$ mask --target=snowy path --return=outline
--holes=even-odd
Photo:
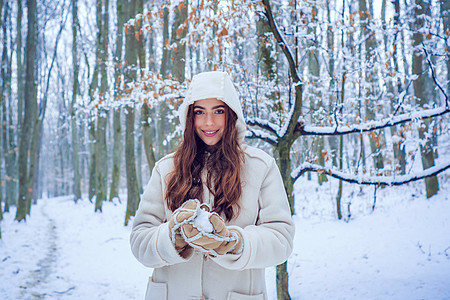
[[[146,281],[152,270],[141,266],[132,256],[129,247],[129,227],[124,227],[122,204],[105,203],[102,214],[94,213],[92,204],[86,201],[75,204],[66,197],[40,200],[32,209],[32,213],[25,223],[14,222],[14,213],[5,214],[5,218],[2,222],[3,238],[0,242],[0,299],[138,299],[142,299],[145,291]]]
[[[58,250],[57,246],[58,242],[57,237],[57,233],[54,219],[50,217],[46,211],[47,203],[45,201],[40,208],[42,216],[44,217],[45,223],[43,222],[42,230],[45,232],[45,238],[42,242],[44,247],[43,252],[46,255],[37,262],[37,269],[31,272],[25,282],[21,287],[21,297],[25,298],[40,299],[44,299],[46,296],[46,292],[42,293],[39,291],[41,285],[49,284],[49,275],[55,270],[58,254]]]

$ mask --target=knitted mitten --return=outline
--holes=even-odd
[[[169,235],[175,247],[179,252],[185,249],[189,245],[185,240],[180,233],[180,229],[182,225],[195,218],[197,214],[197,211],[200,205],[199,200],[187,200],[182,206],[175,210],[170,219],[168,224],[169,230]]]
[[[224,220],[216,213],[210,213],[206,210],[203,212],[199,211],[196,217],[182,225],[181,233],[190,246],[201,250],[215,256],[230,253],[236,254],[241,252],[242,246],[242,235],[236,230],[229,230],[225,224]],[[205,209],[205,207],[201,207],[201,209]]]

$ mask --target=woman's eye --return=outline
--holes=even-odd
[[[217,114],[224,114],[225,113],[224,109],[219,109],[214,112]]]
[[[203,111],[199,110],[195,111],[194,110],[194,115],[198,115],[203,114]]]

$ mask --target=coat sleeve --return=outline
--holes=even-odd
[[[142,264],[148,267],[156,268],[160,267],[184,262],[190,258],[181,257],[170,239],[168,224],[165,219],[165,211],[162,186],[163,181],[157,164],[153,170],[151,177],[142,197],[135,217],[130,237],[131,248],[134,255]]]
[[[263,268],[280,264],[287,260],[291,253],[293,248],[293,241],[295,230],[294,223],[291,216],[289,203],[286,194],[280,172],[273,158],[272,158],[262,183],[259,198],[259,209],[258,220],[256,224],[247,226],[243,228],[236,226],[229,226],[241,232],[244,244],[243,252],[238,255],[232,254],[228,254],[214,258],[217,263],[223,267],[229,269],[237,270],[257,268]]]

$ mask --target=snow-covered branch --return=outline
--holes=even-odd
[[[255,138],[260,139],[268,143],[273,146],[277,146],[276,145],[278,142],[278,138],[265,132],[264,131],[251,128],[248,128],[248,130],[245,137],[251,139]]]
[[[430,60],[429,55],[423,42],[422,42],[424,53],[425,51],[427,62],[432,72],[432,78],[436,85],[440,90],[443,94],[445,98],[445,102],[447,107],[449,106],[448,100],[448,96],[445,92],[441,85],[438,83],[435,72],[434,68]]]
[[[341,171],[324,167],[320,165],[308,163],[304,163],[291,172],[291,176],[294,181],[306,172],[310,171],[324,173],[333,177],[350,183],[354,183],[366,185],[381,185],[396,186],[419,180],[436,175],[450,168],[450,162],[435,166],[414,174],[406,175],[401,175],[393,177],[391,176],[365,176],[362,174],[347,174]]]
[[[416,112],[406,113],[376,121],[369,121],[363,124],[351,125],[344,125],[324,127],[306,125],[300,122],[296,124],[295,132],[300,132],[301,135],[341,135],[360,132],[367,132],[376,130],[416,120],[418,120],[440,116],[450,112],[450,107],[438,107],[440,108],[429,109]]]
[[[251,126],[257,126],[259,127],[267,130],[273,134],[277,135],[278,137],[278,133],[280,130],[279,126],[268,121],[269,120],[264,120],[260,118],[254,118],[252,119],[247,119],[247,124]]]

